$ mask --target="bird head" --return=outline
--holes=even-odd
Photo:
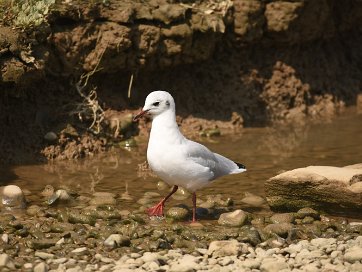
[[[145,104],[142,110],[135,116],[133,120],[136,121],[146,114],[151,116],[153,118],[167,111],[171,110],[175,113],[175,105],[173,97],[167,92],[165,91],[155,91],[150,93],[147,97],[145,101]]]

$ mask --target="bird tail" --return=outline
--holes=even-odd
[[[246,171],[246,169],[245,165],[244,165],[240,163],[234,162],[237,166],[238,168],[233,171],[232,173],[234,174],[241,173]]]

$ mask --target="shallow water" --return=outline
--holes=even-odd
[[[200,139],[202,143],[211,149],[247,166],[248,171],[242,174],[221,178],[197,194],[202,197],[206,195],[219,193],[226,197],[231,197],[238,205],[245,192],[249,192],[259,195],[264,196],[263,184],[266,180],[282,171],[310,165],[320,165],[343,166],[362,162],[362,115],[348,113],[338,117],[330,123],[295,127],[291,126],[283,126],[271,128],[256,128],[246,129],[239,135],[215,138],[212,140]],[[41,165],[24,165],[0,170],[0,186],[11,184],[16,184],[26,191],[30,191],[28,199],[34,203],[41,201],[40,193],[47,184],[53,185],[55,188],[66,187],[82,195],[89,195],[95,192],[105,191],[121,194],[128,193],[133,200],[123,201],[127,209],[138,206],[134,203],[147,191],[154,191],[164,195],[168,191],[158,191],[157,186],[158,179],[138,170],[140,164],[145,161],[146,147],[146,142],[140,144],[138,148],[130,152],[125,150],[118,150],[92,158],[76,161],[71,161],[52,163]],[[183,203],[191,205],[191,199],[183,201],[173,201],[173,203]]]

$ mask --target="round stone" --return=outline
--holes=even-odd
[[[4,187],[3,191],[2,202],[3,206],[9,209],[16,208],[25,208],[26,204],[25,198],[21,188],[15,185],[9,185]]]
[[[240,210],[236,210],[233,212],[225,213],[221,214],[219,219],[218,222],[221,226],[222,225],[233,227],[236,227],[243,226],[246,222],[248,218],[248,216],[244,211]]]

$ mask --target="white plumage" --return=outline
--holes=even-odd
[[[154,207],[148,210],[150,215],[163,215],[163,207],[166,200],[177,190],[177,186],[181,186],[193,193],[194,206],[193,213],[193,221],[195,221],[196,197],[195,191],[210,184],[210,182],[222,176],[230,174],[237,174],[246,171],[245,167],[221,155],[214,153],[204,146],[196,142],[186,139],[181,133],[176,122],[175,103],[173,98],[168,92],[162,91],[156,91],[149,94],[146,99],[143,109],[134,119],[136,120],[145,114],[149,114],[153,118],[147,153],[147,160],[152,170],[162,179],[167,183],[174,186],[173,191],[158,204]]]

